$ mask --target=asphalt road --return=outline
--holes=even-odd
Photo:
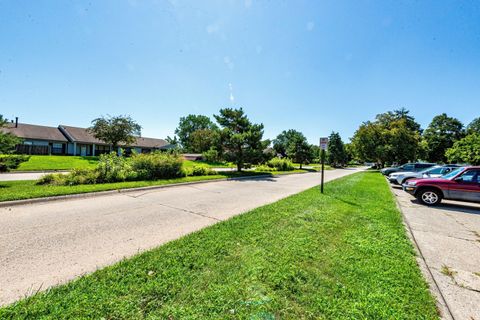
[[[432,289],[438,300],[443,319],[461,319],[480,320],[480,204],[451,201],[443,201],[438,207],[428,207],[420,204],[411,196],[397,187],[392,190],[396,195],[405,220],[409,225],[416,243],[426,265],[423,269],[425,276],[430,281]],[[420,260],[420,265],[424,264]]]
[[[213,182],[208,183],[102,196],[91,198],[49,202],[37,204],[0,208],[0,304],[10,303],[19,298],[61,283],[138,253],[257,207],[267,204],[317,185],[320,181],[320,173],[305,173],[277,177]],[[360,171],[359,169],[327,170],[325,176],[327,181]]]

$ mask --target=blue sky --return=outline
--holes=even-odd
[[[56,126],[60,124],[88,126],[93,118],[103,115],[129,114],[142,125],[144,136],[161,137],[172,135],[180,117],[190,113],[212,115],[222,107],[242,106],[253,121],[265,123],[265,137],[272,138],[283,130],[292,128],[304,132],[312,143],[333,130],[339,131],[344,139],[351,137],[358,125],[384,111],[406,107],[425,128],[434,115],[445,112],[467,123],[480,115],[480,1],[258,1],[252,0],[224,1],[119,1],[46,1],[0,0],[0,113],[9,118],[19,116],[21,122]]]

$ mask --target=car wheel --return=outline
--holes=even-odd
[[[433,206],[437,205],[441,202],[442,198],[442,196],[440,192],[436,190],[430,189],[427,189],[420,191],[417,197],[418,200],[422,203],[429,206]]]

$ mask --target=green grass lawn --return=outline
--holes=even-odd
[[[413,248],[406,236],[399,211],[383,177],[376,172],[362,172],[326,184],[324,196],[314,188],[269,205],[261,207],[108,267],[69,283],[0,309],[0,318],[37,319],[81,318],[86,319],[324,319],[438,319],[434,301],[416,263]]]
[[[19,167],[14,171],[31,171],[54,170],[69,170],[77,168],[81,169],[88,168],[94,168],[98,161],[98,157],[65,156],[38,156],[34,155],[26,162],[21,163]]]

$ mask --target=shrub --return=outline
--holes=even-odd
[[[260,165],[256,167],[256,171],[265,172],[269,172],[276,171],[276,169],[268,166],[266,165]]]
[[[221,159],[218,151],[212,148],[207,151],[203,152],[202,156],[204,161],[211,162],[219,162],[223,159]]]
[[[185,173],[182,168],[183,164],[183,159],[178,155],[165,153],[155,152],[148,154],[142,154],[134,155],[131,159],[131,166],[136,175],[136,179],[141,180],[152,180],[172,178],[185,176]]]
[[[14,169],[18,168],[21,163],[24,162],[28,161],[30,157],[25,155],[0,155],[0,172],[6,172],[12,169]]]
[[[208,167],[202,166],[198,166],[194,165],[192,168],[187,171],[187,175],[190,176],[200,176],[213,175],[217,174],[215,171]]]
[[[87,169],[75,169],[69,173],[65,175],[63,175],[63,184],[73,186],[71,185],[92,184],[96,184],[99,179],[99,173],[97,170]]]
[[[132,166],[128,160],[122,156],[118,156],[114,151],[109,154],[102,154],[99,159],[97,167],[95,170],[97,174],[97,182],[104,183],[113,182],[117,182],[135,179],[135,174],[132,170]],[[87,173],[82,171],[77,173],[78,176],[87,174]],[[76,178],[72,175],[72,183],[76,179],[81,179],[80,177]],[[88,175],[93,175],[89,172]]]
[[[295,168],[291,160],[284,158],[285,159],[278,158],[274,158],[269,161],[266,164],[268,167],[273,168],[277,171],[291,171],[295,169]]]
[[[65,184],[65,180],[62,174],[54,173],[56,174],[51,173],[53,174],[47,174],[38,179],[36,183],[38,185],[63,185]]]

